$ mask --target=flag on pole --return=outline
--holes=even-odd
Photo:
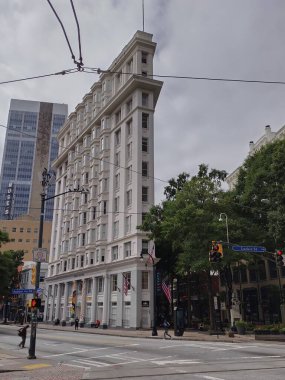
[[[152,264],[153,266],[154,262],[155,254],[155,249],[154,244],[150,252],[148,252],[149,254],[148,261],[147,259],[147,264]]]
[[[166,283],[166,280],[163,280],[162,283],[162,289],[169,303],[171,303],[172,298],[171,291],[171,285]]]

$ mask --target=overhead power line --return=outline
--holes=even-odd
[[[71,74],[77,72],[77,69],[66,69],[68,70],[63,70],[59,72],[48,74],[39,75],[30,77],[26,77],[18,79],[4,81],[0,82],[0,86],[2,84],[6,84],[18,82],[41,78],[55,76],[60,75],[64,75]]]
[[[204,77],[200,76],[188,76],[170,75],[154,74],[150,75],[150,74],[147,75],[139,73],[126,72],[122,72],[110,70],[103,70],[99,68],[85,67],[81,67],[80,72],[91,74],[95,74],[100,75],[105,73],[116,74],[129,75],[133,75],[140,76],[144,78],[161,78],[183,80],[200,80],[207,81],[228,82],[239,83],[268,84],[285,85],[285,81],[275,81],[257,80],[249,79],[227,78]],[[5,84],[35,79],[57,75],[71,74],[80,71],[77,69],[68,69],[55,73],[42,75],[23,78],[5,81],[0,82],[0,85]]]
[[[55,15],[60,24],[62,29],[67,43],[72,57],[73,61],[77,66],[78,71],[82,71],[82,67],[83,65],[82,61],[81,48],[80,31],[79,24],[77,18],[75,9],[73,3],[73,1],[71,0],[70,1],[73,11],[74,15],[77,25],[78,33],[79,49],[80,59],[79,57],[79,61],[80,62],[76,61],[75,56],[72,49],[66,32],[63,24],[55,9],[51,3],[51,2],[52,1],[48,0],[47,1]]]

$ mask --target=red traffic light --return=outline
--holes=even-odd
[[[41,299],[37,298],[39,299],[32,299],[31,302],[31,307],[34,308],[40,308],[41,306]]]
[[[283,255],[283,251],[281,250],[277,250],[276,252],[277,256],[282,256]]]

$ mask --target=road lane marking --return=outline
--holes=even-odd
[[[92,368],[90,367],[82,366],[73,364],[61,363],[63,365],[73,367],[83,368],[87,370],[89,370]]]
[[[208,380],[225,380],[223,378],[219,378],[210,376],[203,375],[199,376],[198,374],[198,376]]]
[[[83,360],[74,360],[74,362],[84,364],[86,364],[97,367],[105,367],[110,366],[109,364],[100,362],[86,360],[82,359]]]
[[[177,364],[182,364],[180,365],[189,364],[200,364],[201,362],[197,360],[193,359],[189,360],[185,359],[186,360],[159,360],[157,361],[149,360],[153,363],[158,365]]]
[[[271,355],[273,356],[267,355],[269,356],[253,356],[241,357],[238,359],[259,359],[274,358],[281,358],[281,356],[279,355]]]
[[[70,355],[87,352],[91,351],[102,350],[112,349],[117,348],[121,348],[133,346],[139,346],[139,344],[126,344],[124,345],[114,346],[97,348],[93,348],[83,349],[81,350],[64,353],[61,353],[49,355],[43,356],[43,358],[46,358],[58,356]]]

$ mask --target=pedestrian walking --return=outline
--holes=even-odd
[[[164,339],[167,339],[167,336],[170,340],[171,339],[171,335],[168,332],[169,326],[170,328],[170,323],[168,322],[166,318],[165,318],[163,323],[164,331]]]
[[[75,330],[78,330],[79,324],[79,320],[77,316],[75,319]]]
[[[25,347],[25,343],[27,334],[27,330],[29,327],[29,325],[27,325],[18,330],[18,334],[22,339],[19,345],[20,348],[24,348]]]

